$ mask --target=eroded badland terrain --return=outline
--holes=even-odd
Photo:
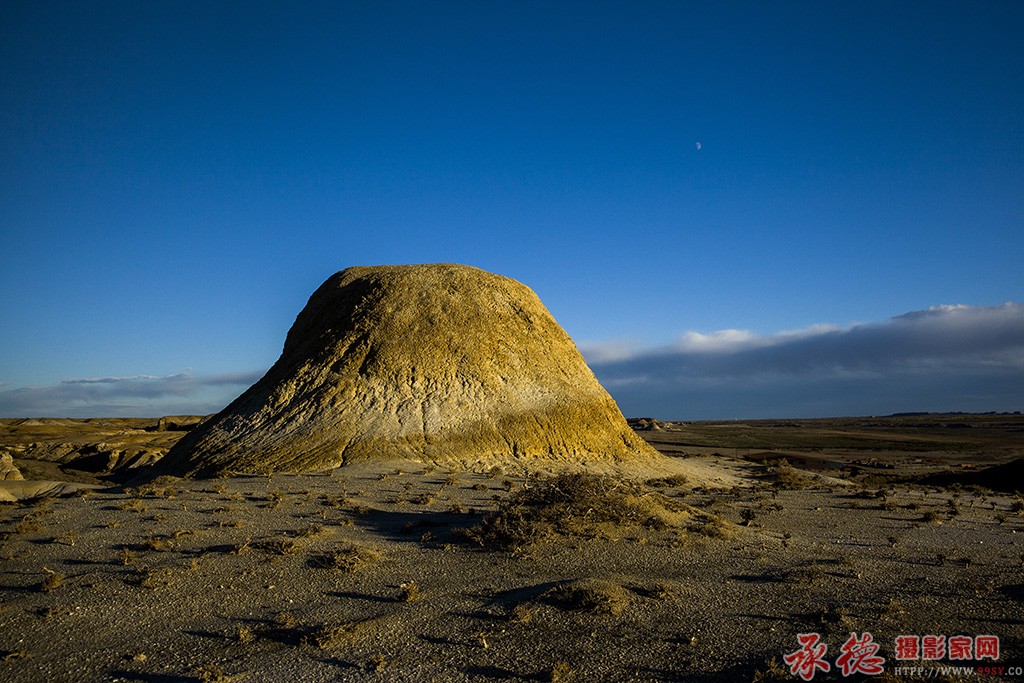
[[[844,680],[836,660],[850,633],[870,632],[886,661],[877,680],[988,680],[979,667],[1005,667],[1002,678],[1024,663],[1024,498],[1024,419],[1019,415],[927,415],[885,418],[707,423],[632,422],[638,433],[664,454],[717,477],[664,476],[637,481],[598,475],[545,476],[497,468],[474,472],[408,461],[362,463],[319,474],[244,475],[202,479],[137,477],[199,420],[0,420],[0,455],[11,455],[4,488],[14,500],[0,504],[0,677],[4,681],[737,681],[794,680],[782,657],[799,649],[797,633],[818,633],[833,667],[814,680]],[[896,661],[895,640],[899,635],[999,636],[999,659]]]

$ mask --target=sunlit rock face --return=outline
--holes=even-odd
[[[469,467],[506,463],[530,467],[542,463],[614,464],[660,457],[628,427],[620,411],[590,370],[573,342],[529,288],[514,280],[459,264],[352,267],[333,275],[315,291],[289,331],[281,357],[266,375],[217,415],[187,434],[165,457],[162,468],[178,474],[208,475],[227,472],[318,471],[372,459],[405,459]]]

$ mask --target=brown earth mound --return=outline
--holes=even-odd
[[[629,428],[615,403],[597,381],[573,343],[530,288],[510,279],[466,266],[439,264],[348,268],[330,277],[311,297],[289,331],[281,357],[265,376],[216,416],[191,431],[166,455],[161,468],[178,474],[209,475],[228,472],[317,471],[371,459],[407,459],[473,467],[499,463],[533,467],[537,462],[613,464],[660,460],[660,456]]]
[[[1024,492],[1024,458],[1018,458],[1009,462],[974,472],[961,473],[957,472],[944,472],[928,476],[920,479],[921,483],[944,486],[950,486],[955,484],[980,486],[999,491],[1010,492]]]

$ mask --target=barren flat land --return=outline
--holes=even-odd
[[[0,455],[7,453],[23,479],[1,482],[15,499],[0,505],[0,681],[750,681],[795,680],[783,657],[800,649],[798,634],[816,633],[831,671],[817,670],[814,680],[857,680],[869,677],[856,669],[844,678],[839,660],[852,634],[869,634],[884,662],[874,680],[1004,680],[1024,677],[1024,417],[1017,415],[933,415],[735,422],[631,422],[662,454],[723,473],[719,483],[676,476],[643,481],[497,468],[471,473],[411,461],[362,463],[314,475],[271,474],[199,479],[140,476],[199,419],[0,420]],[[999,637],[996,657],[974,650],[897,659],[897,638],[968,637],[973,645]]]

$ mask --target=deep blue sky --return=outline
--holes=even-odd
[[[1024,313],[1003,303],[1024,301],[1024,15],[1021,2],[328,2],[56,2],[11,0],[0,4],[0,409],[4,415],[201,413],[219,408],[276,359],[290,324],[316,286],[337,269],[359,264],[458,261],[510,276],[529,284],[582,348],[627,414],[654,413],[667,418],[830,414],[915,409],[1024,409]],[[982,372],[966,390],[960,352],[909,361],[923,382],[822,384],[822,376],[791,374],[752,390],[750,383],[701,362],[658,387],[601,366],[694,351],[692,332],[711,340],[781,343],[778,333],[824,325],[834,334],[888,328],[898,316],[956,303],[980,326],[1000,311],[1012,321],[1004,346],[961,349]],[[827,354],[832,372],[848,370],[856,361]],[[697,353],[747,353],[730,344]]]

